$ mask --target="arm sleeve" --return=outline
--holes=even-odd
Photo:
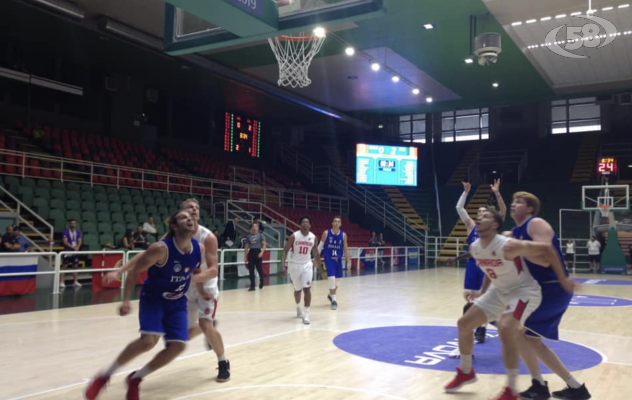
[[[465,203],[468,193],[464,191],[458,201],[456,207],[457,212],[463,223],[467,224],[467,222],[470,218],[467,212],[464,207]]]

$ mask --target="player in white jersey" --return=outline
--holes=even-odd
[[[196,232],[193,236],[199,243],[204,244],[205,251],[202,272],[191,279],[197,284],[191,284],[186,294],[187,300],[188,325],[189,340],[201,333],[205,335],[207,342],[216,354],[218,358],[218,375],[216,379],[219,383],[230,380],[230,364],[225,355],[222,336],[215,328],[214,321],[219,294],[218,283],[218,259],[217,255],[218,245],[217,238],[206,228],[199,225],[199,202],[195,199],[187,199],[181,203],[180,210],[189,212],[195,225]],[[123,273],[133,268],[136,258],[134,258],[122,268],[116,271],[104,275],[104,282],[120,279]],[[197,286],[201,286],[202,292]]]
[[[311,285],[313,277],[313,268],[315,263],[316,269],[320,271],[320,258],[317,247],[318,241],[315,235],[310,232],[311,226],[311,221],[309,217],[304,216],[299,219],[300,230],[293,233],[286,242],[283,252],[281,261],[282,275],[286,277],[286,272],[287,268],[285,262],[289,251],[292,249],[292,256],[289,268],[290,276],[294,289],[294,297],[296,305],[297,314],[297,318],[302,318],[304,324],[310,324],[309,313],[311,302]],[[304,292],[304,311],[301,310],[300,302],[301,300],[301,291]]]
[[[498,330],[503,348],[503,357],[507,373],[507,385],[495,400],[518,400],[517,382],[519,359],[517,340],[521,334],[522,327],[526,319],[540,304],[542,296],[540,286],[530,273],[521,257],[537,256],[546,258],[551,264],[562,263],[552,245],[548,244],[516,240],[498,234],[498,230],[503,226],[503,217],[495,210],[488,210],[477,218],[477,231],[479,238],[470,247],[470,253],[486,276],[481,290],[471,293],[476,302],[458,321],[460,358],[461,364],[454,379],[444,387],[446,392],[455,392],[464,385],[477,381],[472,365],[473,338],[471,333],[474,328],[487,322],[498,321]]]

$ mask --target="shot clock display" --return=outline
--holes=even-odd
[[[611,174],[615,175],[618,173],[618,169],[617,160],[612,157],[601,157],[598,163],[597,170],[598,174],[603,175],[611,175]]]
[[[356,183],[362,184],[413,186],[417,186],[417,148],[411,147],[379,145],[365,144],[357,144],[356,153]]]
[[[256,158],[260,158],[260,145],[261,125],[260,121],[250,118],[243,117],[226,111],[225,119],[224,151],[249,155]]]

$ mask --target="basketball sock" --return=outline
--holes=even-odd
[[[105,376],[109,377],[110,376],[119,368],[119,365],[117,361],[114,361],[108,368],[103,371],[102,370],[102,375]]]
[[[571,374],[569,377],[565,379],[565,383],[571,388],[573,389],[577,389],[581,387],[582,386]]]
[[[517,388],[517,379],[519,370],[517,369],[507,369],[507,386],[512,390],[514,394],[518,393]]]
[[[227,359],[225,355],[226,354],[221,354],[223,355],[218,356],[218,362],[225,361],[227,361]]]
[[[472,355],[467,355],[461,354],[460,358],[461,370],[466,374],[467,374],[471,373],[472,369]]]
[[[310,307],[305,307],[304,311],[305,311],[306,314],[308,314],[310,310]]]
[[[142,379],[146,376],[151,373],[151,371],[147,365],[146,365],[139,370],[138,370],[133,374],[132,379],[136,379],[137,378]]]
[[[544,386],[545,384],[545,382],[543,378],[542,374],[538,374],[536,375],[532,375],[532,379],[537,381],[542,385]]]
[[[332,296],[331,294],[332,301],[336,301],[336,296],[334,293]]]

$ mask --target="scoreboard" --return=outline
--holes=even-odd
[[[256,158],[260,158],[260,148],[261,122],[257,120],[237,115],[226,111],[225,116],[224,151],[228,152],[244,154]]]
[[[406,186],[417,186],[417,169],[418,161],[417,156],[418,152],[416,147],[394,146],[366,144],[357,144],[356,149],[356,183],[361,184],[387,185]]]

